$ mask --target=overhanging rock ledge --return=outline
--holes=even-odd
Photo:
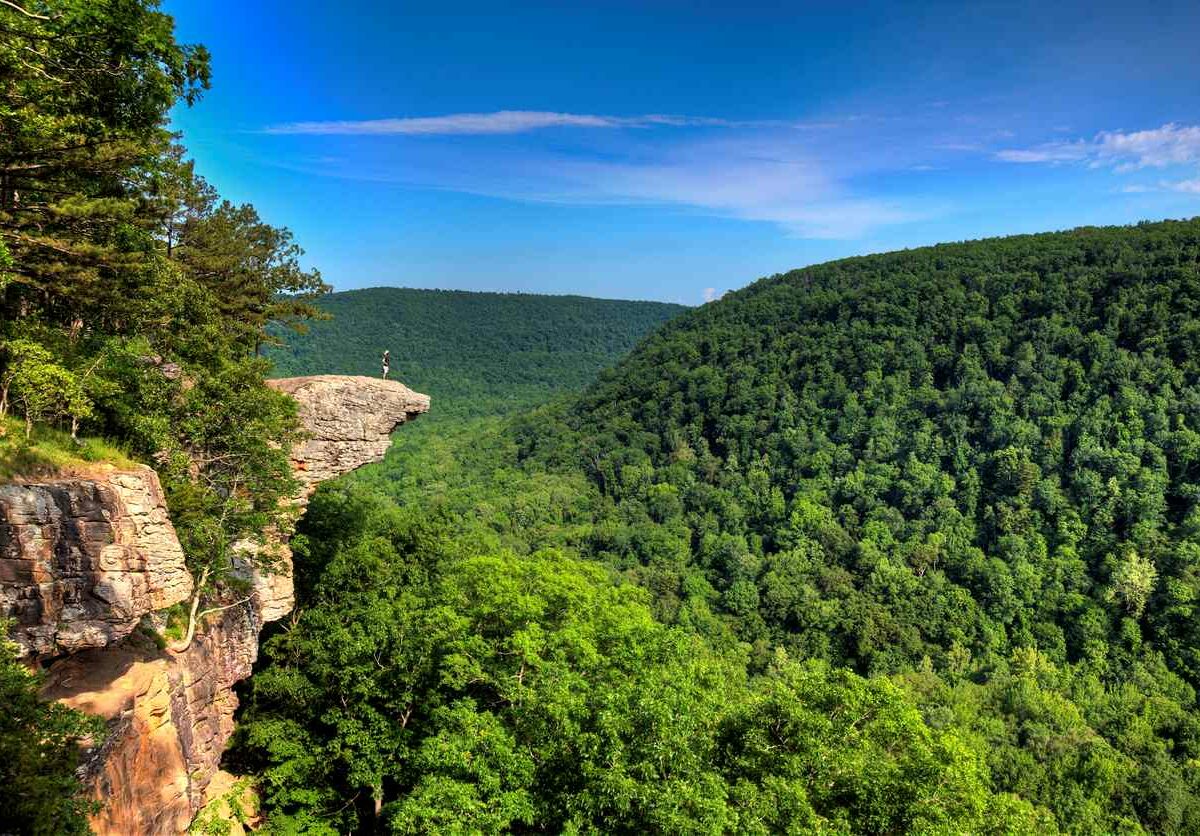
[[[188,597],[190,586],[173,528],[165,517],[157,475],[147,467],[136,470],[0,486],[0,615],[11,615],[19,604],[26,629],[13,636],[31,656],[70,653],[51,665],[45,695],[104,717],[110,726],[107,741],[92,754],[86,766],[88,785],[105,807],[90,822],[98,834],[175,834],[185,832],[204,799],[230,734],[238,701],[232,686],[251,674],[263,623],[284,616],[293,606],[290,552],[282,541],[273,545],[280,558],[271,574],[245,567],[254,592],[247,602],[207,617],[187,650],[177,653],[162,650],[133,628],[144,612]],[[393,429],[428,410],[431,400],[398,382],[355,376],[325,375],[271,380],[267,384],[297,400],[299,418],[310,436],[293,451],[293,465],[302,487],[295,501],[301,510],[319,483],[383,458]]]

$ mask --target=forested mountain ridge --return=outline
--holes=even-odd
[[[280,375],[316,373],[380,374],[380,355],[386,349],[391,351],[391,375],[422,391],[437,393],[437,414],[426,419],[438,424],[438,415],[458,417],[488,416],[540,405],[559,392],[577,391],[593,381],[597,373],[625,354],[648,332],[687,308],[666,303],[595,299],[586,297],[473,292],[380,287],[329,294],[317,301],[317,307],[333,319],[312,323],[305,334],[289,335],[285,343],[267,351]]]
[[[292,630],[266,644],[264,671],[252,681],[239,756],[263,775],[277,821],[301,820],[373,792],[395,830],[414,833],[456,819],[486,831],[544,829],[674,832],[919,832],[1194,832],[1200,825],[1200,713],[1196,705],[1200,552],[1195,461],[1200,452],[1200,323],[1200,220],[966,242],[835,262],[772,277],[668,322],[577,399],[424,445],[317,496],[305,532],[306,610]],[[603,566],[633,607],[601,619],[604,582],[588,564]],[[367,746],[349,719],[365,715],[382,736]],[[645,606],[665,632],[625,634],[641,618]],[[374,660],[382,647],[404,659],[384,672]],[[446,637],[415,646],[400,637],[413,632]],[[560,596],[573,587],[581,598],[565,610]],[[452,752],[479,753],[467,770]],[[366,592],[365,577],[397,590]],[[343,826],[366,820],[350,805]]]
[[[1041,623],[1021,602],[1047,614],[1071,599],[1086,625],[1090,607],[1071,598],[1072,591],[1113,596],[1105,618],[1151,618],[1146,627],[1161,632],[1179,588],[1154,582],[1157,570],[1191,571],[1176,550],[1187,542],[1198,489],[1195,471],[1200,375],[1195,312],[1200,301],[1200,221],[1190,221],[981,241],[847,260],[768,279],[672,323],[608,375],[574,407],[567,421],[591,451],[593,480],[620,500],[623,468],[653,468],[656,482],[672,483],[681,461],[697,482],[678,485],[694,492],[684,501],[721,515],[728,509],[705,502],[701,484],[721,482],[712,465],[742,474],[741,514],[729,519],[744,536],[762,537],[761,552],[784,551],[796,533],[791,515],[820,506],[826,538],[851,537],[833,550],[870,544],[923,580],[929,571],[967,587],[985,607],[973,640],[987,644],[989,629],[1073,660],[1087,655],[1087,627]],[[1195,685],[1199,673],[1191,652],[1163,633],[1160,648]],[[840,655],[868,671],[877,667],[873,652],[859,652],[846,636]]]

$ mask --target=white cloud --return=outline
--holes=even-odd
[[[1200,194],[1200,178],[1176,181],[1161,180],[1156,184],[1129,184],[1121,188],[1121,193],[1134,194],[1162,192],[1177,192],[1187,194]]]
[[[808,157],[803,148],[790,143],[740,137],[676,147],[668,154],[644,162],[604,161],[571,161],[545,167],[544,172],[556,171],[569,182],[564,200],[678,205],[690,207],[722,216],[777,224],[793,235],[804,238],[843,239],[857,238],[876,227],[913,221],[928,215],[879,200],[851,196],[830,168]]]
[[[730,127],[746,124],[723,119],[662,114],[652,114],[629,117],[538,111],[505,110],[487,113],[465,113],[426,117],[391,118],[353,121],[302,121],[269,126],[262,131],[269,134],[314,135],[486,135],[515,134],[551,128],[643,128],[659,126],[676,127],[694,126],[707,127]]]
[[[852,240],[878,227],[929,218],[929,208],[861,192],[854,180],[876,169],[908,170],[913,160],[893,142],[878,154],[871,130],[853,131],[854,118],[825,122],[757,120],[741,122],[703,117],[652,115],[626,117],[533,111],[502,112],[351,122],[313,122],[274,126],[269,132],[327,134],[333,147],[337,135],[478,135],[531,134],[518,143],[373,143],[365,153],[366,163],[316,169],[315,173],[441,189],[516,200],[587,205],[665,206],[722,217],[775,224],[794,237]],[[592,129],[566,150],[558,141],[539,141],[538,130],[555,127]],[[679,127],[680,131],[648,132],[620,128]],[[720,127],[718,133],[682,129]]]
[[[1005,162],[1024,163],[1047,163],[1078,162],[1087,158],[1088,150],[1082,143],[1050,143],[1030,149],[1007,149],[996,152],[996,158]]]
[[[748,220],[769,221],[780,225],[797,237],[836,240],[847,240],[861,237],[878,227],[914,222],[931,216],[931,212],[911,209],[873,199],[835,198],[809,203],[786,204],[764,207],[754,207],[733,212],[735,216]]]
[[[715,288],[710,287],[704,289],[702,294],[704,302],[707,303],[715,300],[719,295]]]
[[[948,141],[935,143],[933,147],[939,150],[958,152],[977,152],[983,150],[984,146],[980,143]]]
[[[1151,167],[1165,167],[1184,164],[1200,163],[1200,126],[1185,126],[1169,123],[1160,128],[1129,133],[1105,132],[1098,135],[1097,142],[1099,146],[1097,164],[1115,164],[1124,169]]]
[[[1025,149],[1009,149],[996,152],[996,159],[1017,163],[1085,163],[1094,167],[1109,167],[1122,172],[1145,168],[1163,168],[1181,165],[1200,164],[1200,127],[1168,123],[1159,128],[1132,132],[1104,131],[1089,140],[1047,143]]]

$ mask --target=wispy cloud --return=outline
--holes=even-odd
[[[644,161],[563,161],[547,165],[545,170],[562,176],[568,194],[584,202],[593,201],[670,205],[689,207],[726,217],[777,224],[792,235],[805,238],[854,239],[879,226],[904,223],[928,217],[928,211],[852,194],[836,174],[836,165],[821,160],[790,139],[739,136],[678,146]]]
[[[1171,192],[1200,195],[1200,178],[1194,179],[1173,181],[1167,180],[1161,180],[1156,184],[1127,184],[1119,190],[1123,193],[1132,194],[1142,194],[1160,192]]]
[[[936,150],[967,153],[970,152],[978,152],[984,149],[984,145],[977,142],[944,141],[935,143],[933,146]]]
[[[794,237],[851,240],[881,227],[928,218],[934,211],[917,199],[878,198],[851,184],[862,172],[889,168],[905,172],[916,161],[892,142],[876,149],[874,124],[856,116],[827,120],[747,120],[656,114],[633,116],[506,110],[497,112],[343,122],[299,122],[265,128],[268,134],[327,137],[331,146],[341,136],[396,136],[398,141],[354,149],[363,157],[354,165],[313,168],[314,173],[405,184],[516,200],[584,205],[662,206],[723,217],[775,224]],[[537,133],[553,128],[584,129],[566,148],[559,139],[540,140]],[[478,143],[400,142],[408,137],[480,136]],[[485,143],[486,136],[525,135],[518,143]],[[666,132],[639,129],[670,128]]]
[[[1047,143],[1023,149],[1005,149],[996,153],[996,158],[1003,161],[1017,163],[1084,163],[1093,167],[1109,167],[1122,172],[1146,168],[1164,168],[1172,166],[1200,164],[1200,127],[1168,123],[1159,128],[1132,132],[1104,131],[1097,134],[1091,139]]]
[[[1079,162],[1087,159],[1089,150],[1085,143],[1047,143],[1036,147],[1027,149],[1006,149],[996,152],[995,157],[1003,162],[1020,163],[1060,163]]]
[[[660,114],[649,114],[628,117],[541,111],[504,110],[486,113],[465,113],[420,117],[389,118],[354,121],[302,121],[269,126],[262,131],[269,134],[296,135],[491,135],[516,134],[552,128],[619,129],[661,127],[735,127],[752,124],[716,118]]]

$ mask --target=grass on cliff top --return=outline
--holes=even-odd
[[[35,425],[31,438],[27,442],[23,421],[11,418],[0,420],[0,480],[9,480],[20,477],[35,478],[89,467],[98,463],[107,463],[119,468],[133,467],[137,464],[122,451],[111,443],[99,438],[82,437],[76,442],[67,432],[43,425]]]

